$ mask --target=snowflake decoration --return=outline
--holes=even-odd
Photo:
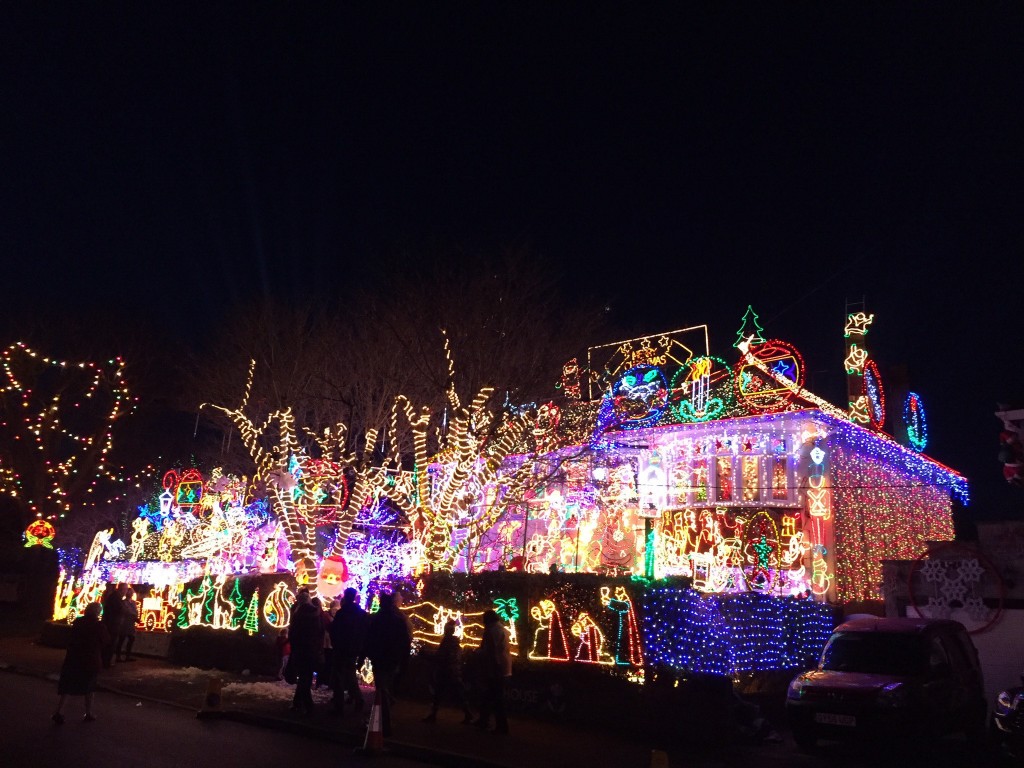
[[[974,621],[979,623],[988,621],[991,617],[992,610],[985,606],[981,597],[969,597],[964,602],[964,608],[969,617]]]
[[[946,563],[940,560],[934,559],[928,559],[921,569],[922,576],[929,582],[940,582],[945,580],[946,576]]]
[[[962,560],[959,566],[960,579],[970,582],[978,582],[984,573],[984,569],[980,564],[976,558]]]
[[[951,611],[950,607],[946,601],[939,597],[930,597],[928,603],[926,615],[932,618],[948,619],[951,615]]]
[[[942,584],[939,590],[943,596],[949,603],[958,602],[962,603],[967,593],[967,586],[959,579],[949,579]]]

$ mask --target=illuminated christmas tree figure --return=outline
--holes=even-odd
[[[176,625],[179,628],[186,628],[190,625],[191,613],[193,604],[197,596],[189,589],[184,592],[181,598],[180,602],[182,606],[178,614]]]
[[[252,597],[249,602],[248,607],[245,613],[244,622],[243,626],[250,636],[258,633],[258,618],[259,592],[257,588],[254,592]]]
[[[233,611],[229,621],[230,629],[237,629],[245,618],[247,613],[246,603],[240,591],[240,580],[236,578],[234,584],[232,591],[228,599],[233,607]]]
[[[758,320],[759,316],[754,311],[749,304],[742,320],[742,324],[737,333],[737,338],[733,345],[734,348],[739,346],[739,344],[749,339],[751,345],[764,343],[765,339],[762,335],[763,328],[759,325]]]
[[[216,595],[217,591],[214,586],[212,575],[207,575],[202,582],[199,594],[196,597],[201,607],[199,614],[194,623],[205,623],[212,626],[214,623],[214,614],[216,602]]]

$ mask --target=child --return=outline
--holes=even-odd
[[[276,640],[276,645],[280,661],[278,675],[278,680],[285,680],[285,670],[288,664],[291,649],[287,628],[282,628]]]
[[[435,723],[437,713],[442,697],[450,690],[464,711],[464,723],[472,722],[472,713],[468,705],[465,689],[463,685],[461,671],[461,648],[459,639],[455,634],[456,624],[455,620],[447,620],[444,629],[444,635],[436,654],[433,679],[434,695],[431,712],[424,718],[423,722]]]

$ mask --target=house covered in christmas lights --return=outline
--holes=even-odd
[[[914,392],[904,394],[896,420],[889,416],[879,367],[868,355],[864,341],[874,316],[850,313],[845,329],[849,402],[839,408],[805,388],[805,365],[798,351],[786,342],[761,338],[756,315],[748,309],[731,362],[708,354],[706,326],[591,348],[586,369],[572,360],[559,383],[566,401],[541,407],[533,437],[536,446],[559,446],[538,463],[535,456],[521,454],[507,461],[509,472],[526,459],[537,462],[537,488],[507,504],[498,524],[479,540],[451,543],[461,549],[458,571],[503,566],[537,572],[587,572],[690,577],[696,590],[711,593],[755,592],[778,596],[800,596],[841,603],[879,598],[882,560],[917,558],[930,542],[953,539],[952,504],[968,500],[965,477],[922,453],[928,438],[922,399]],[[899,423],[900,441],[886,431],[888,422]],[[480,503],[495,503],[493,489]]]

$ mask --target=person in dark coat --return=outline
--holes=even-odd
[[[504,700],[505,679],[511,675],[512,666],[509,634],[503,625],[496,611],[489,609],[483,615],[484,627],[482,642],[478,651],[478,672],[481,678],[482,693],[479,717],[475,724],[482,730],[487,730],[492,712],[495,720],[495,733],[508,734],[508,726]]]
[[[91,722],[95,720],[92,710],[92,705],[96,678],[103,665],[102,657],[104,650],[110,643],[109,633],[100,620],[101,607],[100,603],[92,603],[85,607],[84,615],[73,622],[67,651],[60,673],[58,684],[59,699],[56,709],[51,719],[59,726],[65,722],[62,710],[68,695],[84,696],[85,722]]]
[[[460,641],[455,632],[457,626],[455,620],[447,620],[444,629],[444,634],[435,655],[432,682],[434,693],[431,711],[422,721],[431,723],[435,722],[439,706],[445,695],[450,693],[463,709],[464,715],[463,723],[469,723],[473,720],[462,679]]]
[[[288,633],[291,646],[290,663],[296,678],[296,689],[293,699],[292,709],[308,715],[312,713],[313,703],[311,689],[314,673],[322,662],[323,638],[323,622],[320,608],[313,604],[308,588],[299,589],[296,605],[293,609]]]
[[[115,649],[114,658],[120,661],[131,662],[135,660],[131,655],[136,633],[136,626],[139,616],[139,605],[135,598],[135,593],[130,588],[121,604],[121,619]]]
[[[122,605],[123,600],[127,593],[128,585],[124,584],[108,584],[101,599],[102,611],[102,622],[108,634],[108,644],[103,648],[102,660],[104,668],[109,668],[112,663],[115,650],[115,643],[121,627]]]
[[[397,677],[410,653],[412,639],[408,624],[396,605],[392,594],[382,593],[379,598],[379,611],[371,616],[368,629],[366,645],[366,655],[371,662],[376,688],[381,700],[381,732],[384,737],[391,736],[390,709],[394,702],[394,688]]]
[[[350,586],[344,591],[342,603],[332,621],[330,631],[333,653],[335,682],[333,686],[334,693],[333,702],[337,711],[343,711],[346,692],[353,704],[354,712],[360,712],[364,705],[362,694],[359,684],[357,671],[362,662],[369,619],[368,615],[358,603],[358,592]]]

